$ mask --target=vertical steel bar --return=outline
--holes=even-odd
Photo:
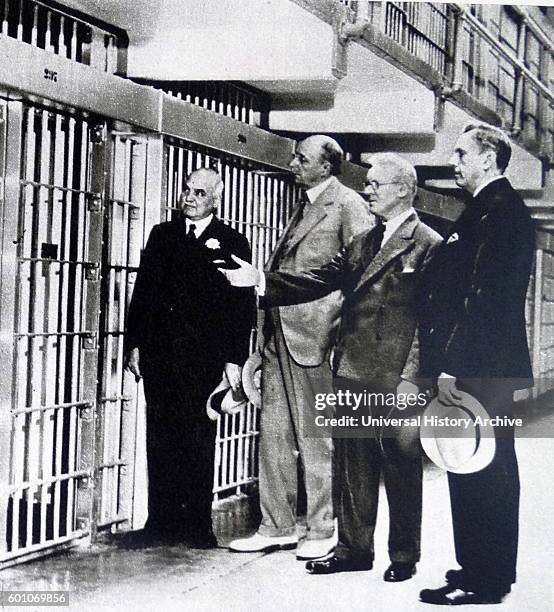
[[[174,205],[178,206],[179,201],[179,197],[184,187],[185,180],[187,175],[186,170],[184,164],[184,149],[181,147],[177,147],[177,176],[175,188],[175,198]]]
[[[75,344],[79,340],[74,336],[68,336],[64,341],[62,357],[62,366],[64,375],[61,383],[60,392],[69,403],[77,400],[78,378],[77,373],[78,361],[77,352],[80,348]],[[76,298],[80,294],[75,291],[77,270],[67,263],[63,280],[62,297],[64,304],[61,329],[65,331],[73,331],[77,307]],[[72,238],[73,234],[73,225],[78,222],[79,212],[79,199],[71,194],[66,194],[64,202],[65,207],[64,228],[64,243],[63,256],[66,261],[70,261],[74,247]],[[64,160],[64,178],[65,186],[69,188],[74,186],[75,177],[74,168],[76,152],[76,120],[72,117],[68,117],[66,125],[66,152]],[[64,468],[71,472],[75,467],[75,452],[77,421],[77,410],[73,408],[68,411],[68,417],[62,416],[63,422],[67,424],[66,434],[68,442],[65,457],[60,457],[59,468],[61,472]],[[60,530],[65,534],[69,534],[73,529],[75,483],[73,479],[68,479],[65,491],[65,525],[60,521]],[[76,207],[77,213],[73,213]]]
[[[132,166],[130,190],[131,199],[138,207],[129,210],[125,228],[128,238],[125,252],[131,256],[131,247],[136,250],[142,233],[144,203],[146,192],[147,166],[147,148],[145,139],[135,141],[133,148],[131,162]],[[132,467],[135,462],[135,453],[137,433],[137,413],[132,408],[131,402],[124,402],[122,407],[121,430],[121,459],[125,464],[122,469],[120,480],[119,503],[120,513],[131,522],[133,518],[133,495],[134,473]],[[118,347],[118,362],[119,366],[118,379],[122,380],[122,388],[125,396],[131,391],[131,380],[123,378],[122,361],[123,344],[122,337]],[[120,330],[124,329],[124,309],[122,304],[119,322]],[[128,264],[127,258],[123,263]]]
[[[4,0],[2,20],[1,28],[0,32],[7,35],[8,31],[8,19],[10,3],[13,0]]]
[[[38,5],[34,5],[32,10],[33,16],[33,20],[31,34],[31,39],[30,43],[34,46],[39,46],[37,45],[38,25]]]
[[[17,25],[17,32],[16,37],[18,41],[23,41],[23,10],[24,0],[19,0],[18,20]]]
[[[76,513],[79,529],[95,529],[91,524],[93,507],[93,489],[91,480],[95,462],[95,424],[97,392],[98,344],[98,333],[100,298],[100,282],[98,276],[93,276],[86,280],[86,298],[84,312],[86,328],[90,335],[82,341],[81,359],[82,399],[90,403],[91,408],[88,413],[84,411],[80,423],[80,440],[79,469],[90,471],[91,477],[80,481],[76,499]],[[105,147],[105,125],[94,131],[94,138],[90,145],[87,130],[83,134],[83,140],[87,146],[83,148],[83,167],[88,166],[90,148],[90,190],[99,196],[88,202],[87,252],[89,261],[99,266],[101,262],[102,244],[103,213],[102,206],[104,189]],[[86,186],[86,181],[81,182]]]
[[[15,498],[10,495],[10,467],[11,434],[13,426],[11,411],[15,398],[13,380],[15,368],[13,333],[14,333],[14,313],[16,313],[17,252],[20,235],[18,229],[20,193],[20,175],[22,163],[23,117],[23,107],[21,102],[0,102],[0,174],[3,184],[3,197],[0,201],[1,210],[0,293],[0,361],[2,365],[2,375],[0,379],[0,447],[4,449],[0,456],[0,559],[4,556],[7,550],[8,518],[8,509],[11,497],[12,503],[12,530],[11,547],[17,542],[18,526],[16,518],[19,513]]]
[[[174,162],[175,164],[175,148],[172,144],[168,145],[167,165],[168,169],[167,173],[168,177],[167,187],[167,200],[165,203],[165,208],[163,220],[169,220],[171,217],[171,211],[168,209],[175,206],[176,198],[178,197],[175,193],[176,188],[175,183]]]
[[[67,117],[59,116],[59,123],[57,129],[56,184],[67,187],[68,167],[70,163],[68,156],[68,139],[69,133]],[[70,226],[68,219],[69,211],[67,193],[61,190],[57,201],[58,213],[58,253],[61,260],[69,261],[69,247],[68,230]],[[63,335],[67,330],[68,302],[68,264],[60,263],[59,268],[59,273],[57,303],[57,330]],[[61,334],[57,341],[56,362],[56,376],[55,403],[65,403],[66,376],[67,339]],[[57,409],[54,414],[55,422],[54,426],[55,432],[53,467],[53,474],[57,476],[62,475],[65,413],[63,409]],[[53,537],[55,541],[60,535],[61,507],[61,482],[54,482],[52,499],[53,511]]]
[[[218,417],[223,423],[223,432],[221,444],[221,465],[220,486],[226,488],[229,484],[229,457],[230,453],[229,438],[229,415],[227,414]]]
[[[240,412],[234,415],[238,421],[238,438],[236,448],[236,479],[235,481],[238,486],[245,478],[244,467],[245,467],[244,460],[244,455],[245,417],[244,411],[247,409],[243,408]],[[237,487],[236,493],[238,494],[240,491]]]
[[[105,183],[106,194],[104,212],[104,242],[106,250],[103,254],[103,278],[104,286],[102,310],[105,314],[103,327],[100,331],[102,338],[102,386],[98,405],[96,425],[97,460],[96,481],[96,489],[100,494],[95,496],[96,511],[93,513],[97,521],[101,522],[112,513],[114,484],[113,479],[113,470],[101,467],[113,461],[111,436],[113,431],[115,406],[110,398],[117,394],[117,385],[113,389],[112,354],[112,336],[110,332],[113,315],[115,271],[113,267],[117,251],[119,235],[114,236],[114,229],[117,224],[117,215],[122,204],[118,202],[126,199],[128,191],[126,184],[127,175],[126,168],[126,141],[119,136],[113,136],[106,147],[113,155],[106,155],[106,161],[111,157],[110,183]]]

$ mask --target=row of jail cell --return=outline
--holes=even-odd
[[[145,227],[147,140],[115,135],[108,139],[110,178],[104,196],[91,190],[91,127],[85,120],[31,107],[24,107],[17,252],[16,313],[14,332],[14,395],[8,511],[7,555],[12,556],[78,537],[84,527],[76,513],[79,490],[96,477],[96,527],[108,526],[129,520],[132,514],[137,423],[137,384],[124,374],[123,336],[127,311],[144,241],[150,228]],[[168,189],[160,216],[171,217],[187,174],[197,167],[210,166],[218,169],[226,183],[219,215],[248,237],[253,247],[255,262],[262,263],[273,248],[297,195],[295,185],[270,170],[184,144],[166,144],[167,176],[159,178]],[[256,478],[257,409],[250,405],[237,415],[223,417],[218,424],[214,486],[216,496],[233,493]],[[97,405],[84,399],[84,348],[94,349],[98,337],[100,388]],[[82,426],[94,417],[96,421],[96,464],[82,470]],[[100,329],[87,329],[87,305],[94,296],[89,290],[90,281],[101,281],[101,306]],[[103,206],[104,212],[102,260],[92,260],[88,245],[101,228],[91,222],[91,211]]]
[[[78,531],[74,509],[78,487],[89,474],[79,470],[80,428],[83,415],[90,416],[90,406],[82,400],[81,377],[83,343],[95,330],[86,329],[85,310],[88,276],[97,263],[88,260],[89,210],[89,173],[90,145],[88,124],[84,121],[27,107],[24,111],[17,254],[18,268],[16,293],[14,389],[14,400],[8,516],[8,552],[15,553],[19,550],[70,537]]]

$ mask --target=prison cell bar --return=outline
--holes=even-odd
[[[136,256],[142,244],[143,230],[143,218],[141,212],[144,197],[146,156],[145,147],[138,139],[113,135],[111,143],[113,160],[109,183],[109,205],[106,211],[106,232],[105,241],[108,247],[103,267],[105,315],[103,323],[104,329],[102,340],[102,408],[100,412],[97,471],[102,493],[96,512],[99,527],[124,522],[132,524],[133,512],[134,454],[137,431],[137,406],[130,406],[137,386],[124,376],[123,333],[131,283],[128,275],[136,273]]]
[[[77,402],[59,403],[66,394],[65,370],[67,338],[91,335],[81,329],[71,332],[66,329],[68,317],[63,316],[67,297],[64,268],[74,265],[74,271],[83,266],[85,252],[77,246],[73,253],[82,259],[71,261],[67,249],[66,197],[69,192],[78,200],[78,211],[84,208],[84,190],[68,189],[61,184],[68,175],[65,165],[68,140],[64,134],[65,123],[59,115],[28,108],[23,113],[23,164],[20,182],[19,249],[18,283],[16,299],[20,307],[15,329],[16,353],[16,367],[19,372],[12,432],[12,465],[10,479],[13,520],[9,553],[18,554],[36,544],[44,544],[46,540],[60,538],[61,504],[60,488],[62,481],[73,480],[62,476],[64,421],[69,421],[69,458],[75,450],[71,442],[77,439],[75,418],[62,416],[68,409],[72,414],[81,405]],[[60,256],[38,257],[41,240],[43,246],[53,247]],[[71,532],[71,495],[66,500],[66,534]],[[25,535],[20,537],[20,510],[25,510]],[[79,278],[75,284],[76,303],[83,300]],[[37,362],[35,355],[41,352],[43,356]],[[62,195],[61,199],[56,198],[58,187]],[[45,223],[40,220],[45,213]],[[27,507],[20,505],[23,499]]]
[[[36,0],[0,0],[2,19],[0,33],[5,34],[17,40],[45,50],[50,53],[63,56],[70,60],[86,64],[107,72],[115,73],[118,65],[118,38],[117,34],[81,20],[63,11]]]

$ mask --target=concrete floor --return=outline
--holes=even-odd
[[[305,572],[304,563],[296,561],[294,551],[284,551],[268,554],[233,554],[222,548],[209,551],[190,550],[183,546],[153,548],[144,550],[126,550],[105,544],[79,549],[24,565],[3,570],[0,574],[2,590],[58,589],[70,591],[70,610],[181,611],[201,612],[206,611],[244,612],[248,611],[317,612],[357,611],[396,612],[428,610],[432,607],[418,602],[418,593],[421,588],[441,586],[445,569],[455,567],[446,476],[437,470],[427,470],[424,485],[424,514],[421,562],[416,576],[403,584],[387,584],[381,578],[388,564],[386,552],[387,518],[385,499],[383,494],[376,538],[377,559],[373,571],[313,577]],[[552,438],[524,438],[517,442],[522,486],[518,583],[506,601],[493,609],[522,612],[550,612],[553,608],[553,527],[552,514],[554,459]],[[546,425],[554,425],[554,417],[550,416],[532,426],[537,431]],[[64,610],[51,607],[36,610]],[[481,606],[461,607],[476,610]]]

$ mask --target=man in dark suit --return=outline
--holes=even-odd
[[[510,160],[511,146],[505,134],[497,128],[481,124],[468,126],[458,140],[451,163],[454,168],[456,182],[470,197],[466,208],[430,268],[427,301],[423,304],[420,341],[424,369],[429,376],[438,376],[438,398],[445,406],[460,405],[459,390],[468,391],[480,401],[491,416],[509,416],[512,409],[514,391],[531,385],[532,375],[525,325],[525,300],[534,253],[535,233],[533,222],[521,198],[503,174]],[[447,586],[437,589],[426,589],[419,594],[422,601],[438,605],[451,605],[499,603],[515,583],[518,532],[519,480],[512,428],[500,427],[496,429],[496,451],[493,461],[481,471],[471,474],[448,474],[457,561],[462,569],[447,571]]]
[[[380,220],[375,228],[356,237],[327,265],[307,271],[275,272],[266,273],[263,281],[252,266],[242,264],[242,269],[225,273],[232,283],[242,284],[261,283],[266,307],[303,302],[319,298],[339,289],[345,296],[334,357],[335,386],[339,388],[366,389],[384,394],[417,396],[418,388],[415,383],[419,372],[416,307],[420,277],[441,237],[420,221],[413,207],[417,181],[415,168],[400,156],[382,153],[371,157],[365,188],[371,211]],[[376,522],[380,474],[383,472],[390,511],[389,551],[391,563],[384,576],[385,581],[398,582],[412,578],[420,553],[422,486],[422,469],[417,428],[405,426],[385,437],[382,432],[367,430],[366,437],[336,438],[335,443],[336,510],[339,524],[339,542],[333,555],[325,559],[310,561],[306,567],[311,573],[329,573],[372,569],[374,555],[373,536]],[[371,416],[387,416],[390,408],[371,406]]]
[[[205,547],[216,545],[211,522],[211,509],[216,426],[206,415],[206,400],[225,372],[232,388],[240,387],[241,367],[248,355],[250,332],[253,324],[254,298],[252,290],[231,289],[218,272],[215,264],[229,260],[230,253],[240,251],[247,260],[251,257],[247,239],[215,217],[214,213],[221,199],[223,184],[218,173],[208,167],[191,172],[180,198],[181,216],[154,227],[144,250],[128,315],[126,337],[127,367],[138,379],[142,374],[147,406],[148,516],[143,537],[148,538],[174,539]]]
[[[262,520],[256,535],[230,542],[230,549],[236,552],[250,552],[297,545],[297,532],[298,463],[300,462],[306,496],[306,535],[298,544],[297,559],[309,559],[326,555],[335,545],[332,497],[332,442],[330,438],[306,436],[302,423],[305,413],[313,410],[315,391],[332,391],[332,376],[329,361],[329,353],[341,305],[340,292],[335,291],[311,303],[281,307],[268,311],[263,331],[262,346],[262,410],[260,418],[259,485]],[[372,219],[362,198],[352,190],[341,184],[336,176],[340,171],[343,153],[337,142],[327,136],[313,135],[298,143],[290,166],[298,184],[305,189],[305,198],[299,203],[266,265],[268,271],[296,271],[324,264],[355,235],[370,227]]]

